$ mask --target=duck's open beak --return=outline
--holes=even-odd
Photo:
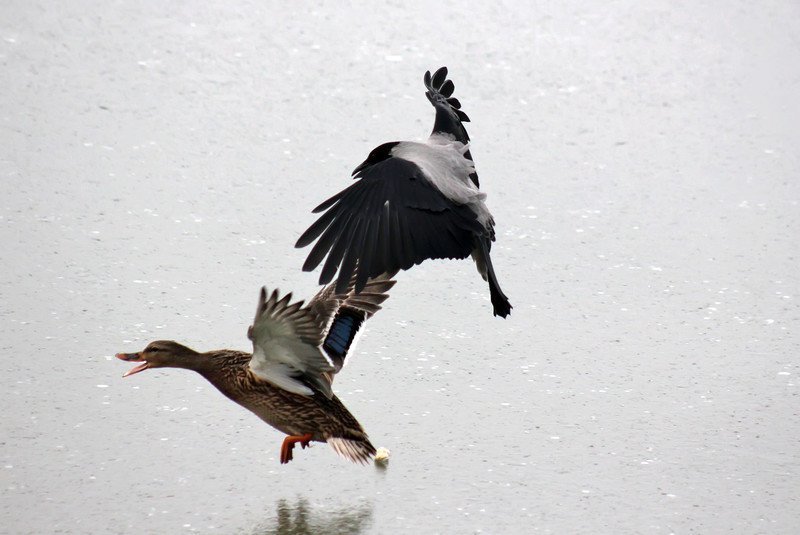
[[[115,355],[119,359],[125,361],[141,362],[143,363],[127,371],[122,377],[126,377],[138,373],[147,369],[149,365],[148,362],[143,360],[140,353],[119,353]]]

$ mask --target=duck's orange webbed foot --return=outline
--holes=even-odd
[[[282,443],[280,460],[281,464],[285,464],[293,459],[292,451],[294,447],[295,443],[299,442],[302,448],[304,449],[309,446],[312,438],[312,434],[306,434],[298,436],[287,436]]]

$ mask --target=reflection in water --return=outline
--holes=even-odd
[[[360,533],[370,525],[373,512],[372,503],[363,503],[341,509],[332,509],[318,508],[314,512],[305,498],[299,498],[295,506],[284,499],[279,500],[276,505],[276,520],[264,523],[254,528],[252,535],[319,535],[332,534],[355,535]]]

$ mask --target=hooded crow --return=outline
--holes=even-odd
[[[430,70],[424,76],[427,97],[436,110],[433,130],[426,142],[397,141],[381,144],[351,173],[358,181],[317,206],[312,212],[323,214],[297,239],[296,248],[304,247],[316,241],[303,266],[303,271],[311,271],[325,260],[319,280],[321,284],[329,284],[338,270],[337,291],[344,291],[354,274],[356,281],[355,291],[360,293],[369,279],[385,274],[391,276],[427,259],[448,258],[462,259],[471,255],[481,276],[488,281],[494,314],[506,318],[512,307],[499,285],[490,258],[491,243],[495,240],[494,220],[485,203],[486,194],[479,191],[479,181],[469,148],[469,137],[463,123],[470,121],[453,94],[455,86],[447,77],[447,67],[441,67],[431,77]]]

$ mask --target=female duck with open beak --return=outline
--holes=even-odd
[[[325,286],[305,307],[302,301],[291,303],[292,293],[280,298],[277,290],[269,294],[265,288],[261,290],[255,320],[248,330],[248,336],[253,344],[253,353],[226,349],[201,353],[173,341],[153,341],[141,352],[116,354],[121,360],[141,363],[124,374],[125,377],[150,369],[163,367],[184,368],[198,372],[226,396],[255,414],[264,421],[287,435],[281,447],[280,461],[287,464],[292,458],[292,450],[297,442],[304,448],[314,441],[330,444],[337,453],[355,462],[366,463],[376,452],[360,424],[332,391],[331,385],[335,376],[342,368],[366,320],[381,308],[380,304],[388,298],[387,292],[396,282],[388,278],[369,280],[361,293],[354,293],[354,279],[345,292],[337,293],[334,285]]]

